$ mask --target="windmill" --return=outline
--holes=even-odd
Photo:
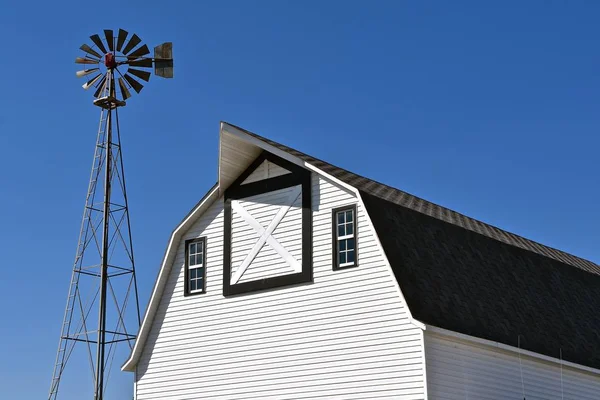
[[[141,320],[139,309],[136,276],[118,118],[118,108],[125,106],[132,90],[139,94],[143,87],[142,81],[148,82],[153,66],[155,75],[165,78],[173,78],[172,43],[166,42],[154,48],[154,57],[149,57],[150,51],[136,34],[129,35],[127,31],[119,29],[116,38],[112,30],[104,30],[104,40],[97,34],[90,36],[93,45],[84,44],[79,48],[85,53],[74,61],[86,67],[76,73],[77,77],[89,77],[83,85],[84,90],[95,88],[93,104],[101,108],[95,151],[76,253],[48,399],[56,400],[63,373],[68,362],[81,346],[91,366],[94,400],[103,400],[113,361],[119,344],[127,343],[131,349]],[[127,312],[135,307],[133,318],[127,318]]]

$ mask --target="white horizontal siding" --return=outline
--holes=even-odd
[[[428,391],[430,400],[501,399],[552,400],[598,400],[600,396],[600,376],[580,371],[563,365],[562,372],[562,389],[561,385],[561,369],[559,364],[548,362],[521,354],[521,362],[518,353],[488,346],[475,344],[439,336],[441,335],[425,332],[425,350],[427,370]]]
[[[291,172],[265,159],[241,184],[246,184],[266,179],[288,174]]]
[[[322,398],[367,399],[374,398],[424,399],[424,372],[421,330],[411,323],[393,277],[378,246],[362,206],[358,204],[358,242],[359,268],[332,272],[331,209],[358,202],[352,194],[313,174],[312,185],[314,283],[224,298],[222,294],[223,208],[222,200],[215,203],[181,239],[207,236],[207,294],[183,297],[183,243],[180,246],[148,338],[137,368],[137,400],[214,398],[223,399],[301,399]]]

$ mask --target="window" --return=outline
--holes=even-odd
[[[186,247],[185,274],[186,287],[185,285],[185,295],[204,293],[205,289],[206,265],[205,261],[206,257],[206,238],[200,238],[185,241]]]
[[[333,270],[357,266],[356,233],[356,205],[335,209],[333,211]]]

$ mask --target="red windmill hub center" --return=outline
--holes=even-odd
[[[112,53],[106,53],[104,57],[104,62],[105,66],[109,69],[112,69],[116,67],[117,65],[114,54]]]

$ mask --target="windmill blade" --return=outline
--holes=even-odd
[[[104,32],[108,47],[111,52],[114,51],[114,39],[113,32],[114,31],[105,29]]]
[[[135,47],[140,43],[141,43],[141,39],[135,34],[133,34],[133,35],[125,47],[122,51],[122,53],[126,55]]]
[[[117,43],[116,50],[120,52],[125,41],[128,34],[128,32],[122,29],[119,29]]]
[[[92,55],[100,59],[101,57],[102,59],[102,55],[97,52],[91,48],[91,47],[86,44],[84,44],[79,48],[82,50],[87,53]]]
[[[131,97],[131,94],[126,86],[125,82],[124,82],[123,78],[119,77],[118,80],[119,85],[123,98],[123,100],[126,100]]]
[[[95,87],[99,87],[103,85],[105,84],[103,83],[107,80],[107,76],[106,72],[103,76],[103,77],[99,82],[95,84]]]
[[[82,64],[97,64],[101,61],[100,60],[89,58],[76,57],[75,63]]]
[[[84,84],[82,86],[84,90],[86,90],[90,88],[99,78],[103,76],[103,74],[99,74]]]
[[[140,93],[143,87],[143,85],[138,82],[129,75],[127,74],[125,74],[124,78],[136,92],[136,93]]]
[[[98,98],[101,92],[105,89],[106,79],[106,75],[104,75],[102,79],[98,84],[98,88],[94,94],[94,97]]]
[[[88,69],[77,71],[76,74],[77,77],[82,77],[90,74],[96,71],[99,71],[99,68],[91,68],[93,69]]]
[[[127,73],[131,73],[131,74],[148,82],[150,77],[150,73],[145,71],[129,68],[127,71]]]
[[[144,45],[139,48],[127,56],[129,59],[133,59],[137,58],[150,54],[150,52],[147,46],[148,45]]]
[[[103,53],[107,53],[107,51],[101,39],[100,39],[99,35],[95,34],[91,36],[90,37],[90,38],[94,43]]]
[[[133,66],[142,67],[146,67],[151,68],[152,66],[152,59],[148,58],[142,58],[144,59],[139,59],[128,62],[128,65]]]

